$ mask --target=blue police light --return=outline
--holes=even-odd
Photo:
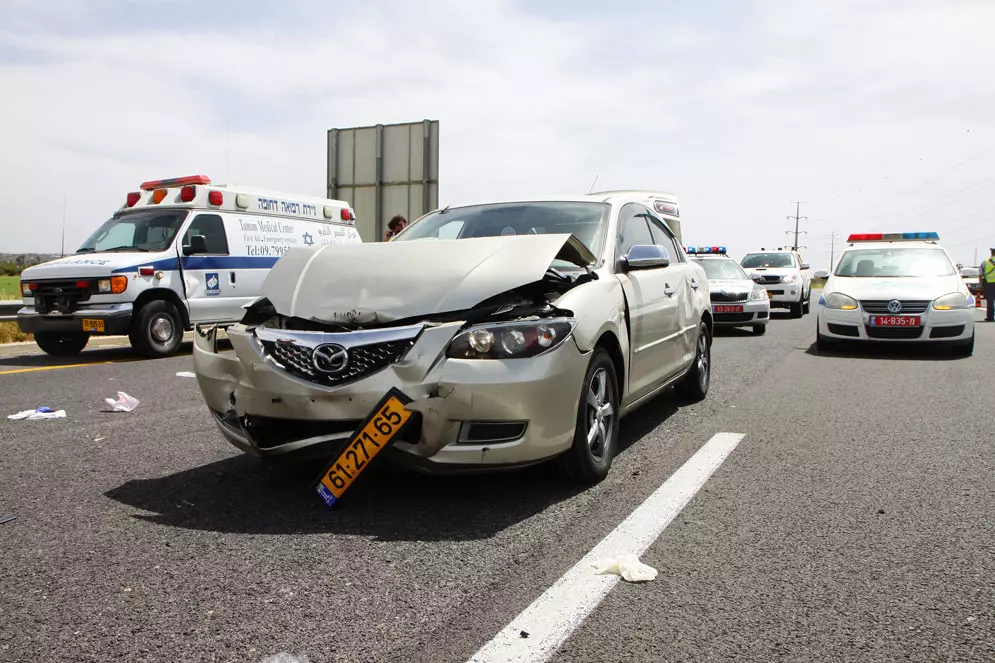
[[[686,252],[689,254],[696,254],[697,252],[696,248],[694,247],[688,246],[690,247],[686,247]]]
[[[907,232],[902,234],[902,239],[909,240],[939,240],[938,232]]]
[[[710,254],[712,251],[711,247],[699,247],[697,252],[701,253]]]
[[[719,253],[725,254],[726,252],[727,254],[727,250],[725,246],[720,246],[719,249]]]

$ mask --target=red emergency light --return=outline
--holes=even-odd
[[[141,194],[137,192],[132,192],[127,194],[127,198],[126,202],[128,207],[132,207],[140,201]]]
[[[218,191],[210,191],[208,195],[208,201],[211,205],[220,206],[223,204],[223,196],[222,192]]]
[[[141,190],[150,190],[160,188],[166,188],[193,185],[210,185],[211,181],[209,177],[205,175],[195,175],[193,176],[155,180],[145,182],[140,185]]]
[[[340,212],[340,216],[342,221],[348,221],[354,219],[354,217],[351,212],[348,208],[342,208]]]
[[[884,239],[883,233],[864,233],[860,234],[851,234],[848,239],[847,242],[862,241],[873,241],[877,240],[879,241]]]
[[[180,191],[180,200],[183,202],[190,202],[194,200],[196,193],[196,186],[184,186]]]

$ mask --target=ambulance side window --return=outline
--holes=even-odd
[[[228,255],[229,251],[226,232],[222,218],[218,215],[206,214],[200,214],[195,218],[184,236],[183,246],[190,246],[190,237],[194,235],[203,235],[207,242],[208,254],[219,255]]]

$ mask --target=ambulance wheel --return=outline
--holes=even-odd
[[[129,337],[132,345],[140,354],[152,358],[166,357],[176,353],[182,341],[183,329],[180,317],[174,305],[164,300],[156,300],[143,305],[133,320]]]
[[[38,332],[34,334],[35,343],[45,352],[50,355],[63,357],[77,355],[85,348],[89,339],[89,334],[79,333]]]

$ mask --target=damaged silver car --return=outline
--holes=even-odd
[[[238,448],[261,457],[310,456],[328,459],[337,454],[389,389],[397,389],[408,398],[413,422],[384,454],[427,471],[511,468],[556,458],[572,478],[588,484],[605,478],[618,447],[619,419],[666,388],[675,385],[691,399],[705,398],[710,382],[712,325],[707,278],[701,266],[689,261],[669,227],[634,195],[592,195],[450,207],[423,216],[389,242],[292,249],[277,262],[263,285],[263,297],[248,308],[242,322],[226,329],[233,351],[219,351],[215,328],[201,325],[195,334],[194,363],[200,388],[224,436]]]

